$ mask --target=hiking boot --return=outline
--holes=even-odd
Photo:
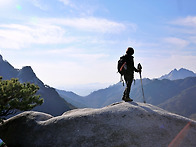
[[[125,98],[124,101],[127,102],[132,102],[134,100],[130,98]]]
[[[122,100],[126,101],[124,100],[126,99],[125,96],[124,97],[123,95]]]

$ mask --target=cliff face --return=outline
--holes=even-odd
[[[63,115],[56,117],[43,113],[30,111],[22,113],[8,120],[2,125],[0,125],[0,137],[10,146],[67,146],[71,147],[80,146],[84,147],[101,146],[123,146],[127,147],[134,146],[148,147],[167,146],[172,143],[179,146],[190,146],[188,147],[196,146],[196,122],[181,116],[170,113],[150,104],[121,102],[99,109],[91,109],[87,108],[83,109],[77,109],[65,112]],[[177,135],[180,138],[176,138]]]

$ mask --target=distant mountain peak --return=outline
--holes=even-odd
[[[38,84],[37,81],[39,81],[39,80],[31,67],[32,66],[23,66],[25,67],[21,67],[23,68],[19,70],[18,74],[18,78],[19,78],[21,82],[30,82]]]
[[[186,70],[188,69],[182,68],[180,68],[179,71],[182,70]]]
[[[16,69],[10,64],[5,60],[4,61],[2,55],[0,55],[0,76],[2,76],[4,80],[14,78],[16,78],[17,74],[17,69]]]
[[[193,72],[189,70],[184,68],[181,68],[177,71],[182,72],[180,71],[184,71]]]
[[[0,53],[0,62],[4,61],[2,55]]]
[[[160,79],[167,79],[172,80],[183,79],[189,77],[196,77],[196,74],[194,72],[184,68],[180,68],[178,71],[176,68],[170,72],[169,73],[169,74],[164,75],[159,78]]]
[[[36,76],[32,68],[30,67],[32,66],[23,66],[25,67],[21,67],[23,68],[19,70],[19,74],[24,74],[24,73],[28,75],[35,76]]]
[[[23,66],[21,70],[22,71],[29,73],[36,74],[32,71],[34,70],[30,67],[32,66]]]

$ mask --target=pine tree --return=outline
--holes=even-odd
[[[43,98],[40,99],[40,95],[36,95],[36,93],[39,89],[40,88],[36,85],[29,83],[21,83],[17,80],[19,79],[12,78],[11,80],[2,80],[2,77],[0,77],[0,120],[6,116],[16,113],[17,110],[24,111],[30,110],[37,106],[42,104],[43,102]]]

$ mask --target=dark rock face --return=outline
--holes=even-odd
[[[26,146],[30,147],[39,146],[54,146],[58,147],[61,146],[78,147],[76,146],[87,147],[98,146],[103,147],[126,146],[124,147],[136,146],[147,147],[168,146],[181,130],[187,125],[186,130],[182,133],[184,136],[180,136],[181,140],[175,143],[182,147],[187,146],[191,147],[196,145],[196,122],[181,116],[170,113],[159,108],[149,104],[120,102],[100,109],[91,109],[87,108],[83,109],[77,109],[65,112],[62,116],[54,117],[50,115],[42,113],[30,111],[22,113],[8,120],[2,125],[0,125],[0,137],[10,146]]]

